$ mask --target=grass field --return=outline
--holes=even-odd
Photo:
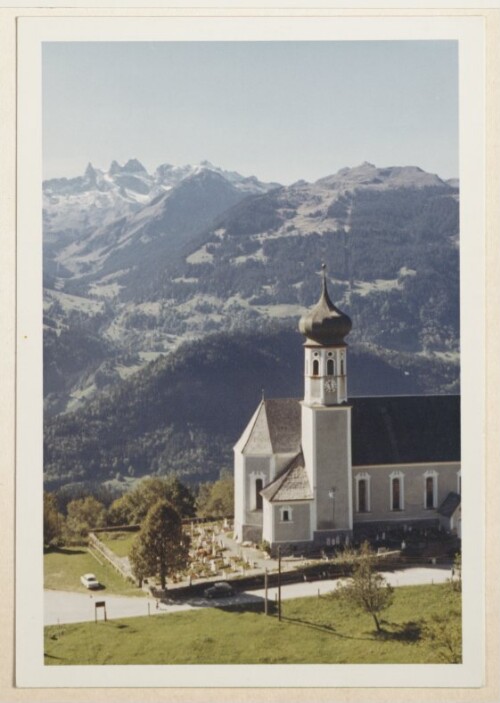
[[[46,627],[45,632],[45,663],[58,665],[119,664],[237,664],[308,663],[442,663],[447,650],[425,633],[424,625],[435,615],[446,615],[446,627],[455,637],[455,650],[459,649],[461,622],[460,594],[452,591],[448,585],[429,585],[397,588],[394,603],[383,615],[383,633],[377,636],[371,616],[358,611],[337,598],[304,598],[284,602],[282,623],[274,616],[270,617],[254,612],[235,612],[214,608],[195,611],[93,623]]]
[[[101,541],[118,556],[121,557],[128,556],[130,551],[131,546],[138,533],[136,532],[103,532],[96,535],[100,541]]]
[[[44,554],[44,588],[48,589],[63,590],[88,593],[87,589],[82,586],[80,582],[81,575],[89,572],[94,574],[99,581],[105,588],[105,592],[120,595],[130,595],[145,596],[144,592],[133,584],[125,580],[99,555],[100,562],[87,551],[86,547],[70,547],[51,550]]]

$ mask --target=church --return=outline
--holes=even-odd
[[[352,327],[351,319],[334,305],[329,296],[324,265],[319,302],[299,320],[299,330],[304,336],[304,399],[263,399],[234,448],[235,496],[234,530],[236,541],[268,542],[274,554],[279,546],[284,553],[305,553],[333,545],[348,544],[359,531],[388,530],[395,525],[409,530],[414,526],[438,526],[461,537],[460,396],[348,397],[348,357],[345,339]]]

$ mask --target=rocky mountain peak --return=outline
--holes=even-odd
[[[129,173],[146,172],[145,167],[136,159],[134,158],[127,161],[123,167],[122,171]]]
[[[89,182],[93,184],[95,184],[97,179],[97,173],[93,166],[91,162],[89,162],[84,173],[84,178]]]
[[[113,160],[110,165],[109,171],[108,172],[111,176],[121,172],[122,168],[119,163],[115,160]]]
[[[448,187],[446,183],[436,175],[427,172],[416,166],[392,166],[380,168],[365,160],[360,166],[342,168],[336,173],[318,180],[315,184],[332,189],[344,189],[367,188],[371,189],[402,188]]]

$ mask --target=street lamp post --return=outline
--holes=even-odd
[[[336,489],[337,488],[333,487],[329,490],[328,494],[329,496],[332,500],[332,527],[336,526],[335,525],[335,505]]]

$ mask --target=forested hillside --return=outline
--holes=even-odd
[[[107,173],[89,167],[81,179],[56,179],[45,184],[44,344],[45,476],[50,485],[79,480],[104,481],[114,476],[176,473],[191,482],[217,478],[221,470],[232,468],[232,447],[252,414],[264,388],[267,396],[302,396],[302,340],[296,331],[299,317],[319,299],[321,262],[326,262],[330,296],[352,319],[349,359],[349,394],[356,395],[459,393],[459,187],[413,166],[380,168],[368,163],[341,170],[314,183],[268,184],[205,164],[178,168],[163,164],[152,176],[135,159],[122,166],[113,163]]]
[[[268,397],[301,397],[303,393],[303,338],[295,330],[285,328],[262,334],[241,333],[212,335],[199,342],[186,343],[168,357],[159,359],[128,379],[116,384],[81,410],[47,419],[45,427],[45,478],[48,484],[81,480],[104,481],[119,474],[138,476],[148,473],[164,474],[175,473],[188,482],[217,479],[221,471],[232,467],[232,448],[254,411],[264,391]],[[349,351],[349,379],[350,395],[384,395],[389,387],[392,394],[431,393],[437,379],[448,378],[448,392],[456,391],[457,365],[398,355],[389,356],[385,359],[375,350]]]

